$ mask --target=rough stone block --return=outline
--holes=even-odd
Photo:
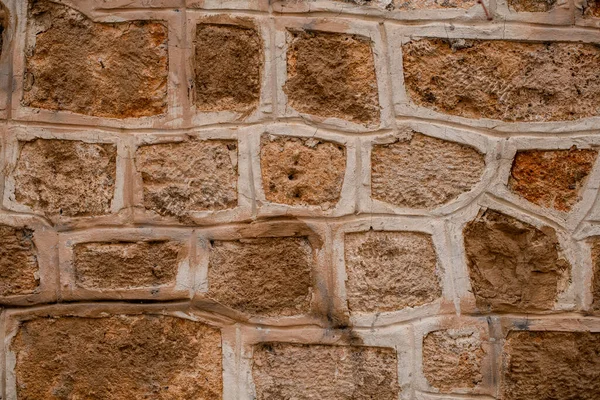
[[[222,370],[221,335],[218,330],[198,322],[166,316],[116,316],[104,318],[86,318],[72,317],[35,319],[22,323],[10,347],[16,357],[15,372],[18,398],[23,400],[32,399],[76,399],[80,398],[113,399],[212,399],[217,400],[222,398]]]
[[[201,111],[233,111],[247,114],[257,107],[260,96],[261,82],[261,72],[264,58],[263,53],[261,36],[252,23],[247,21],[246,26],[202,23],[197,25],[195,45],[195,62],[196,106]]]
[[[183,246],[179,243],[164,241],[148,241],[144,242],[122,242],[110,243],[94,242],[77,244],[74,248],[74,267],[76,286],[88,289],[127,289],[147,287],[157,287],[175,283],[178,271],[179,257]]]
[[[371,160],[371,192],[372,198],[402,207],[425,209],[440,206],[471,190],[480,180],[485,168],[484,156],[472,147],[427,136],[417,133],[413,133],[411,138],[393,143],[373,146]]]
[[[143,182],[144,208],[165,216],[185,217],[189,212],[230,209],[237,206],[237,181],[238,177],[237,156],[237,142],[230,140],[192,140],[179,143],[166,143],[142,146],[137,150],[136,165]]]
[[[533,203],[543,207],[552,208],[562,211],[569,211],[574,204],[580,199],[579,193],[584,183],[585,179],[592,169],[597,156],[597,150],[578,150],[574,148],[569,150],[530,150],[517,152],[513,164],[509,181],[509,186],[511,190]]]
[[[471,389],[480,384],[483,379],[481,368],[484,355],[482,344],[477,331],[465,329],[450,329],[430,332],[423,338],[423,372],[430,385],[446,393],[458,390]]]
[[[369,399],[388,400],[398,400],[397,356],[394,349],[372,347],[346,346],[309,345],[276,343],[265,343],[254,346],[253,376],[258,400],[275,399],[295,399],[299,400],[318,399],[340,400],[347,399],[365,400]]]
[[[320,205],[324,210],[335,206],[339,199],[344,178],[346,165],[346,151],[343,145],[312,138],[299,138],[271,136],[263,135],[261,142],[261,168],[263,188],[267,200],[276,203],[292,205]]]
[[[394,0],[393,4],[396,10],[430,10],[459,9],[467,9],[472,7],[477,4],[477,0]]]
[[[600,1],[596,0],[586,0],[583,4],[583,14],[585,18],[600,18]]]
[[[347,279],[346,288],[349,311],[360,312],[378,312],[393,311],[408,307],[413,307],[429,303],[441,297],[442,292],[437,271],[437,258],[431,236],[427,234],[415,232],[383,232],[370,231],[366,232],[350,233],[345,234],[345,255]]]
[[[96,216],[110,213],[115,188],[117,147],[113,144],[87,143],[81,141],[36,139],[28,142],[19,142],[20,148],[18,160],[13,173],[15,188],[15,198],[17,202],[28,206],[37,211],[41,211],[50,216],[78,217],[83,216]]]
[[[600,311],[600,238],[595,237],[591,244],[592,268],[592,273],[593,273],[591,285],[592,299],[592,310],[596,311]]]
[[[556,300],[570,274],[571,266],[559,253],[560,247],[555,230],[548,227],[540,229],[504,214],[489,209],[480,216],[466,225],[464,231],[465,249],[472,289],[475,296],[477,307],[484,311],[503,311],[526,312],[549,310],[553,309]]]
[[[508,6],[513,10],[519,12],[547,12],[551,10],[555,7],[557,0],[508,0]]]
[[[378,125],[380,115],[377,84],[372,46],[368,38],[355,35],[308,31],[289,32],[290,38],[287,54],[287,81],[284,88],[291,106],[299,112],[310,114],[325,118],[335,117],[366,125]]]
[[[408,93],[416,104],[440,112],[470,118],[488,118],[509,121],[544,121],[571,120],[600,115],[600,105],[597,101],[600,91],[600,82],[597,78],[597,63],[600,58],[600,48],[592,44],[559,42],[541,43],[494,40],[434,39],[413,40],[403,45],[403,57],[405,82]]]
[[[168,30],[164,22],[134,21],[111,23],[96,23],[73,8],[47,0],[30,0],[28,11],[30,41],[33,48],[26,52],[26,70],[24,80],[23,104],[30,107],[66,111],[93,116],[117,118],[130,118],[151,116],[165,113],[167,108],[168,48],[167,44]]]
[[[587,332],[519,331],[512,331],[508,335],[503,352],[503,374],[501,388],[501,400],[517,400],[526,399],[530,400],[563,399],[594,400],[600,398],[600,334]]]
[[[4,32],[8,26],[8,12],[5,6],[1,3],[0,4],[0,56],[2,55],[4,39]]]
[[[310,313],[313,279],[312,273],[313,261],[312,247],[306,237],[282,237],[275,238],[246,239],[239,241],[214,241],[211,246],[209,259],[208,276],[209,290],[207,296],[224,305],[252,315],[269,316],[287,316]]]
[[[23,295],[34,293],[39,286],[40,282],[39,275],[39,268],[37,256],[37,250],[33,241],[33,231],[27,228],[20,228],[4,225],[0,225],[0,296]]]

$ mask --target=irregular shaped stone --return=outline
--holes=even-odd
[[[226,306],[252,315],[271,316],[287,316],[310,313],[313,279],[312,274],[313,254],[308,239],[304,237],[280,237],[276,238],[247,239],[239,241],[213,241],[210,251],[208,273],[209,290],[207,296]]]
[[[199,211],[231,209],[237,206],[237,142],[230,140],[192,140],[179,143],[165,143],[141,146],[136,152],[136,167],[142,178],[145,208],[165,216],[185,217],[189,212]]]
[[[97,23],[71,7],[47,0],[29,0],[28,27],[29,42],[35,44],[26,54],[26,69],[24,80],[23,105],[42,109],[67,111],[93,116],[117,118],[132,118],[152,116],[167,113],[168,44],[168,28],[163,22],[139,21]]]
[[[587,332],[519,331],[513,331],[508,333],[503,352],[503,377],[501,387],[501,400],[536,400],[559,399],[595,400],[600,398],[600,334]]]
[[[335,206],[339,199],[344,179],[346,164],[346,151],[342,145],[317,139],[309,139],[289,137],[281,137],[264,135],[261,140],[261,165],[262,181],[266,199],[272,202],[291,205],[320,205],[324,210]]]
[[[263,63],[262,40],[255,27],[215,24],[199,24],[196,28],[195,55],[196,103],[197,108],[202,111],[232,111],[248,113],[257,107],[260,96],[261,82],[261,71]]]
[[[398,400],[399,392],[397,380],[397,356],[394,349],[374,347],[311,345],[276,343],[264,343],[254,346],[254,360],[252,372],[258,400],[275,399],[287,399],[302,400],[317,399],[340,400],[366,400],[370,399],[385,400]]]
[[[467,9],[472,7],[477,4],[477,0],[394,0],[395,9],[402,10],[414,10],[459,9]]]
[[[4,32],[8,26],[8,12],[5,6],[1,3],[0,4],[0,57],[1,55],[3,50],[4,36]]]
[[[36,139],[28,142],[19,142],[20,148],[19,157],[13,173],[15,184],[15,197],[17,202],[29,206],[34,210],[43,212],[49,216],[65,216],[69,217],[96,216],[110,213],[115,188],[117,147],[113,144],[89,143],[80,141]]]
[[[393,311],[408,307],[413,307],[432,302],[441,297],[442,292],[437,271],[437,258],[431,236],[423,233],[413,232],[384,232],[366,231],[368,232],[349,233],[345,234],[346,289],[349,310],[355,312],[378,312]]]
[[[310,114],[325,118],[335,117],[366,125],[375,125],[379,123],[379,101],[372,45],[369,39],[361,36],[344,34],[308,31],[289,32],[290,38],[287,54],[287,81],[283,87],[291,106],[299,112]]]
[[[222,369],[221,336],[219,330],[194,321],[166,316],[113,316],[104,318],[81,318],[77,317],[41,318],[23,322],[11,344],[16,360],[15,371],[18,400],[49,399],[199,399],[218,400],[222,398]]]
[[[23,295],[34,293],[39,286],[40,282],[39,275],[39,268],[37,256],[37,250],[33,241],[33,231],[27,228],[20,228],[4,225],[0,225],[0,296]]]
[[[553,9],[556,4],[556,0],[508,0],[508,5],[510,9],[519,12],[547,12]]]
[[[417,133],[413,133],[410,139],[398,141],[392,144],[374,145],[372,150],[371,163],[371,198],[402,207],[425,209],[437,207],[453,200],[461,194],[470,191],[480,180],[485,168],[484,156],[472,147],[427,136]]]
[[[512,167],[509,182],[509,189],[533,203],[543,207],[552,208],[562,211],[568,211],[580,198],[579,194],[586,178],[592,170],[598,152],[594,150],[579,150],[573,148],[569,150],[529,150],[517,152]]]
[[[472,389],[481,383],[483,379],[481,369],[482,361],[485,354],[478,332],[473,330],[463,329],[450,329],[430,332],[423,338],[423,372],[430,385],[445,393],[449,393],[457,390]]]
[[[600,115],[600,104],[597,100],[600,95],[600,75],[597,66],[600,61],[600,49],[593,44],[558,42],[544,43],[492,40],[472,40],[420,39],[403,44],[403,70],[407,92],[416,104],[443,113],[469,118],[488,118],[509,121],[548,121],[571,120]]]
[[[583,14],[584,18],[600,18],[600,1],[596,0],[587,0],[583,2]]]
[[[125,242],[107,243],[100,242],[82,243],[75,245],[73,258],[75,277],[77,286],[88,289],[124,289],[150,287],[157,287],[175,283],[178,270],[179,256],[183,246],[179,243],[164,241],[150,241],[148,242]]]
[[[595,311],[600,311],[600,238],[596,237],[592,239],[591,245],[592,267],[593,273],[591,285],[592,299],[592,303],[591,308]]]
[[[541,230],[507,215],[489,209],[467,225],[464,230],[465,249],[472,289],[475,296],[477,307],[484,311],[530,312],[552,310],[556,300],[570,274],[571,266],[559,253],[560,247],[556,233],[552,228],[545,227]]]

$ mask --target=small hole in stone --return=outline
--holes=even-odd
[[[289,180],[294,180],[295,178],[295,174],[291,173],[293,174],[289,174],[288,177]]]

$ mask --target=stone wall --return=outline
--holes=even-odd
[[[483,400],[600,399],[600,168],[600,5],[592,0],[173,0],[0,0],[0,398],[8,400],[73,399],[274,399]]]

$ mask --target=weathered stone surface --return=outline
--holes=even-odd
[[[39,285],[39,269],[37,257],[37,250],[33,242],[33,231],[27,228],[20,228],[4,225],[0,225],[0,296],[21,295],[30,294],[35,292]]]
[[[152,241],[150,242],[123,242],[109,243],[95,242],[76,244],[73,256],[76,285],[88,289],[122,289],[160,286],[174,283],[178,272],[179,255],[182,248],[182,244],[165,241]]]
[[[440,280],[436,272],[437,259],[431,236],[423,233],[413,232],[386,232],[366,231],[368,232],[349,233],[345,234],[345,256],[347,277],[346,288],[349,311],[360,312],[376,312],[393,311],[408,307],[413,307],[432,302],[442,295]]]
[[[466,329],[451,329],[430,332],[423,340],[423,372],[429,384],[443,392],[450,392],[460,389],[471,389],[481,383],[483,378],[481,368],[484,352],[478,332]]]
[[[559,399],[595,400],[600,398],[600,334],[587,332],[519,331],[513,331],[508,334],[503,353],[503,377],[501,387],[501,400],[536,400]]]
[[[378,92],[372,47],[369,39],[360,36],[343,34],[308,31],[289,32],[290,39],[287,55],[287,81],[284,88],[291,106],[298,111],[326,118],[335,117],[367,125],[373,125],[379,123],[379,109]]]
[[[373,145],[371,161],[371,173],[372,177],[371,192],[373,198],[382,201],[401,207],[418,208],[423,209],[436,207],[442,205],[471,190],[480,180],[485,168],[484,156],[472,147],[427,136],[417,133],[413,133],[411,139],[401,140],[392,144]]]
[[[592,44],[559,42],[543,43],[490,40],[470,40],[420,39],[403,44],[404,76],[408,93],[415,103],[440,112],[470,118],[489,118],[510,121],[540,121],[571,120],[600,115],[600,104],[597,100],[600,95],[600,81],[597,66],[600,61],[600,48]]]
[[[556,4],[556,0],[508,0],[508,4],[510,9],[518,12],[547,12],[553,9]]]
[[[222,398],[222,371],[221,336],[219,331],[204,324],[168,316],[115,316],[104,318],[83,318],[73,317],[36,319],[22,323],[11,347],[16,356],[16,372],[17,395],[19,400],[57,399],[212,399],[217,400]]]
[[[593,275],[591,284],[592,300],[592,304],[591,308],[595,311],[600,311],[600,237],[594,237],[591,243],[591,249],[592,263]]]
[[[208,278],[209,290],[207,296],[226,306],[252,315],[271,316],[287,316],[309,313],[311,304],[313,279],[312,274],[313,255],[309,241],[304,237],[285,237],[281,238],[271,238],[249,239],[238,241],[213,241],[210,251]]]
[[[278,137],[263,135],[261,142],[261,168],[263,187],[267,201],[292,205],[321,205],[324,209],[333,208],[339,199],[344,178],[346,163],[346,151],[342,145],[317,139],[310,139],[287,137]]]
[[[222,210],[237,207],[237,142],[230,140],[209,140],[203,141],[191,140],[179,143],[167,143],[141,146],[137,151],[136,158],[137,170],[141,173],[144,189],[144,205],[147,209],[152,210],[161,215],[184,217],[191,211]]]
[[[47,0],[30,0],[28,11],[29,25],[28,30],[35,47],[26,53],[26,69],[24,84],[23,105],[44,109],[69,111],[85,115],[117,118],[140,117],[162,114],[167,111],[167,78],[168,72],[167,27],[163,22],[135,21],[112,23],[96,23],[73,8]]]
[[[101,215],[110,213],[115,185],[117,148],[114,144],[86,143],[81,141],[36,139],[28,142],[20,142],[20,154],[13,174],[15,182],[15,197],[17,202],[28,206],[37,211],[41,211],[50,216],[65,216],[72,217]]]
[[[261,70],[263,62],[262,45],[262,40],[258,31],[254,28],[242,26],[211,24],[198,24],[196,30],[195,53],[196,107],[202,111],[224,111],[228,110],[246,113],[257,107],[260,94]]]
[[[258,400],[275,399],[285,399],[304,400],[315,399],[344,400],[348,399],[357,400],[375,399],[380,400],[396,400],[398,396],[397,371],[397,357],[394,349],[373,347],[347,346],[307,345],[278,343],[266,343],[255,346],[254,351],[253,376]]]
[[[540,230],[531,225],[495,211],[487,209],[481,216],[467,224],[464,230],[465,249],[471,283],[477,306],[483,311],[536,311],[551,310],[564,283],[570,274],[570,265],[559,253],[560,246],[555,231],[547,226]]]
[[[583,14],[585,18],[600,18],[600,1],[596,0],[585,0],[583,3]]]
[[[418,10],[441,9],[467,9],[472,7],[478,2],[475,0],[394,0],[393,4],[396,10]]]
[[[0,57],[2,54],[3,50],[4,36],[4,32],[8,26],[8,12],[5,6],[1,3],[0,4]]]
[[[569,150],[530,150],[517,152],[513,163],[509,185],[511,190],[533,203],[543,207],[552,208],[562,211],[569,211],[574,204],[580,199],[579,194],[586,178],[593,166],[597,156],[597,150],[578,150],[573,148]]]

